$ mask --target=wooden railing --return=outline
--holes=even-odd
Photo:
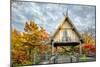
[[[55,63],[54,59],[55,61],[56,59],[56,55],[54,55],[48,58],[50,59],[47,60],[43,60],[45,61],[38,63],[41,64],[46,64]]]

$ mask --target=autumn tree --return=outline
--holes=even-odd
[[[45,44],[48,39],[48,34],[44,28],[42,27],[40,27],[36,24],[34,23],[36,22],[30,21],[30,23],[28,23],[26,22],[24,30],[25,30],[24,36],[26,36],[25,40],[26,38],[26,42],[25,43],[27,44],[24,44],[34,48],[31,49],[31,53],[33,50],[33,53],[32,54],[36,53],[36,51],[40,52],[38,51],[42,52],[39,54],[43,54],[45,51],[46,50],[45,47],[47,47],[46,44]],[[34,53],[34,51],[35,51],[35,52]],[[34,55],[32,55],[32,56],[33,56]],[[35,58],[34,57],[34,59],[35,59]]]
[[[95,37],[94,37],[89,33],[84,33],[82,36],[84,40],[85,43],[95,45]]]
[[[15,29],[12,30],[12,51],[13,59],[12,57],[13,61],[13,64],[33,64],[33,62],[37,62],[33,59],[36,59],[36,54],[40,53],[38,54],[44,54],[47,50],[49,48],[46,42],[48,41],[48,36],[49,38],[48,34],[44,28],[39,26],[34,22],[32,21],[30,21],[25,23],[24,32],[19,32]]]
[[[96,41],[95,43],[95,37],[94,37],[89,33],[84,33],[83,35],[84,43],[82,47],[83,51],[82,49],[83,53],[86,53],[84,54],[88,55],[90,54],[95,55],[96,51],[96,43],[95,45]]]
[[[23,42],[22,37],[20,33],[21,32],[19,32],[15,29],[12,30],[12,35],[11,39],[12,43],[12,48],[11,46],[12,50],[11,49],[12,57],[12,65],[23,64],[24,64],[28,63],[27,59],[28,60],[27,56],[28,57],[26,54],[25,50],[24,52],[25,48],[23,46]]]

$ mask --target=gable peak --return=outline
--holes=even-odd
[[[64,17],[68,17],[68,9],[63,13]]]

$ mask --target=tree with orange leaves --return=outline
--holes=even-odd
[[[34,55],[37,55],[34,53],[39,53],[39,51],[41,55],[42,54],[46,52],[48,48],[47,44],[46,46],[45,43],[48,39],[48,34],[44,28],[43,30],[43,28],[38,26],[35,22],[31,21],[30,22],[26,22],[25,25],[24,32],[18,32],[16,29],[12,30],[12,60],[14,61],[12,61],[14,65],[19,64],[23,64],[21,65],[26,64],[34,64],[32,63],[37,61],[33,61],[36,57],[34,59]]]

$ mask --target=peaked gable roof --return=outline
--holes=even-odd
[[[81,35],[80,34],[72,22],[68,16],[65,16],[63,20],[60,24],[55,32],[51,38],[51,40],[53,40],[58,32],[60,31],[61,27],[64,23],[67,23],[64,21],[68,21],[68,22],[72,27],[72,28],[76,34],[77,34],[80,39],[81,39]]]

